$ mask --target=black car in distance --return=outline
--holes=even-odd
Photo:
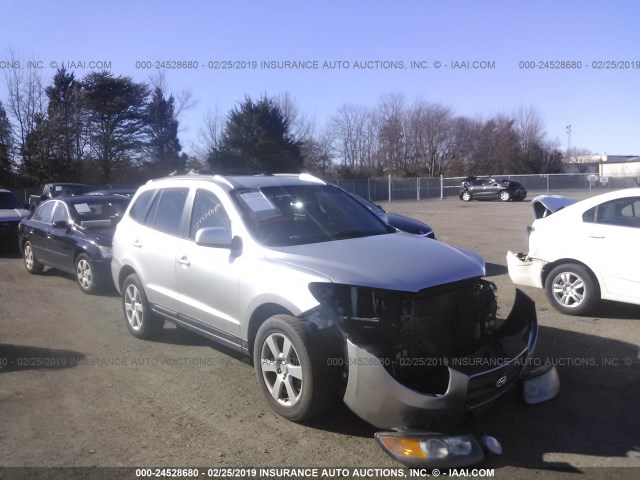
[[[86,293],[94,293],[102,287],[112,284],[110,268],[112,249],[112,240],[116,225],[122,217],[130,201],[128,197],[118,195],[62,196],[41,203],[30,217],[22,220],[19,226],[19,243],[27,271],[33,274],[41,273],[45,265],[74,275],[82,291]]]
[[[473,176],[465,178],[462,182],[459,194],[459,198],[466,202],[473,200],[500,200],[505,202],[510,200],[521,201],[526,197],[527,192],[523,184],[517,181],[509,179],[488,177],[477,177]]]

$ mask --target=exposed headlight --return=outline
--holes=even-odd
[[[468,434],[451,436],[424,432],[379,432],[375,434],[375,438],[384,451],[396,460],[408,466],[440,467],[455,467],[469,465],[480,462],[484,457],[483,450],[475,438]]]
[[[340,318],[340,319],[372,324],[378,324],[385,310],[385,299],[387,296],[384,290],[329,283],[312,283],[308,286],[310,291],[323,308],[327,309]]]
[[[98,246],[98,247],[103,258],[107,259],[112,257],[112,247],[104,246]]]

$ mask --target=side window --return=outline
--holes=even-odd
[[[47,223],[51,223],[51,218],[54,206],[56,202],[50,201],[42,204],[36,211],[33,217],[33,220]]]
[[[590,221],[602,224],[640,228],[640,198],[634,197],[632,198],[623,198],[604,203],[586,212],[583,216],[583,220],[587,222]],[[594,214],[590,217],[592,210],[595,210]]]
[[[129,213],[130,217],[139,223],[143,223],[147,211],[155,190],[150,190],[142,193],[136,200]]]
[[[67,212],[66,206],[61,202],[56,202],[57,204],[53,215],[52,222],[53,223],[60,221],[65,221],[63,222],[69,223],[69,216]]]
[[[189,190],[188,188],[169,188],[162,190],[153,224],[153,227],[165,233],[173,235],[179,235],[180,231],[180,224],[185,203]]]
[[[206,190],[198,189],[195,197],[190,225],[190,239],[194,239],[197,231],[202,228],[211,227],[220,227],[230,229],[230,221],[221,203],[216,195]]]

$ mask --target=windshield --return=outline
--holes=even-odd
[[[267,246],[297,245],[384,234],[392,232],[388,227],[366,208],[342,190],[331,186],[312,185],[294,186],[265,187],[260,189],[244,189],[233,192],[234,200],[239,207],[249,230],[257,241]]]
[[[122,196],[122,199],[102,198],[97,196],[93,199],[71,204],[72,215],[78,222],[82,222],[98,220],[111,220],[116,222],[121,219],[131,199]]]
[[[0,209],[23,209],[24,207],[18,200],[13,193],[9,192],[0,192]]]

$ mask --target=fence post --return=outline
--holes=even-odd
[[[549,174],[546,174],[546,192],[548,195],[549,191]]]
[[[367,178],[367,182],[368,196],[368,200],[371,201],[371,193],[370,182],[370,178]]]
[[[421,199],[420,190],[420,177],[417,177],[417,200],[419,201]]]
[[[389,173],[388,178],[388,200],[389,204],[391,202],[392,190],[391,176]]]
[[[442,174],[440,176],[440,191],[441,191],[440,195],[440,199],[443,200],[444,198],[444,178]]]

